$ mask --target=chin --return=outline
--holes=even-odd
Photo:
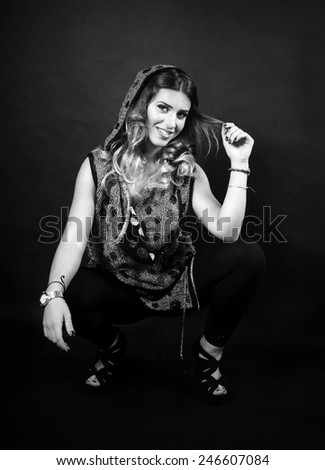
[[[165,141],[167,140],[159,139],[151,139],[149,136],[148,142],[149,140],[150,145],[157,148],[162,148],[168,145],[172,139]]]
[[[174,134],[171,138],[167,139],[164,139],[154,136],[152,139],[149,135],[149,140],[153,146],[158,147],[165,147],[177,137],[178,136]]]

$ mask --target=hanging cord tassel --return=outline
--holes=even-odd
[[[185,321],[186,307],[184,306],[183,308],[182,323],[181,339],[180,348],[180,359],[183,360],[184,360],[183,349],[184,345],[184,341],[185,325]]]
[[[187,271],[188,267],[186,266],[183,276],[184,276],[183,283],[183,297],[182,326],[181,334],[180,351],[180,359],[184,361],[184,356],[183,352],[184,346],[185,324],[186,308],[187,288]]]
[[[127,230],[128,225],[131,217],[132,212],[132,208],[129,193],[126,186],[125,182],[122,182],[122,188],[125,194],[127,201],[127,206],[125,220],[123,224],[123,226],[120,233],[116,239],[114,243],[119,244],[122,240]]]

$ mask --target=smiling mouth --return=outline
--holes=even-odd
[[[171,132],[166,130],[159,127],[156,127],[157,130],[160,135],[164,138],[168,138],[175,133],[173,132]]]

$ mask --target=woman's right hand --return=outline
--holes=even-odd
[[[66,288],[78,270],[88,241],[95,210],[95,200],[96,188],[92,174],[89,158],[85,158],[77,177],[73,199],[64,233],[58,246],[53,260],[49,277],[49,283],[58,280],[64,273]],[[44,309],[43,322],[43,328],[45,337],[64,351],[69,351],[69,347],[65,342],[62,335],[63,324],[69,336],[75,335],[70,312],[65,300],[59,297],[56,297],[49,301]]]
[[[69,336],[74,336],[75,334],[70,311],[64,299],[60,298],[55,298],[48,303],[44,309],[43,320],[43,329],[45,337],[49,340],[53,342],[56,346],[65,351],[68,352],[70,349],[66,342],[64,341],[62,333],[63,323],[67,332]]]

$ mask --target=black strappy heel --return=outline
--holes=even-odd
[[[94,365],[90,368],[87,378],[89,379],[91,376],[95,376],[99,383],[99,385],[91,385],[85,381],[85,388],[95,393],[98,392],[107,391],[113,388],[115,380],[121,369],[127,343],[125,335],[117,328],[117,340],[108,348],[103,351],[97,351],[94,361]],[[97,370],[95,366],[98,360],[101,360],[103,367]]]
[[[195,377],[198,384],[203,401],[213,404],[220,404],[224,403],[230,399],[230,393],[228,383],[222,375],[218,380],[211,376],[220,366],[221,361],[218,361],[203,349],[200,343],[200,339],[198,339],[193,346],[194,366]],[[214,394],[220,384],[226,391],[226,393],[222,393],[215,395]]]

